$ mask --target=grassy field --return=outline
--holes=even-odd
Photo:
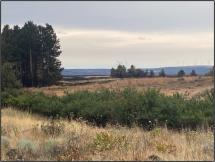
[[[40,116],[34,115],[9,108],[1,109],[1,129],[2,133],[1,142],[1,156],[2,160],[15,160],[19,159],[30,160],[186,160],[213,160],[213,150],[214,146],[213,139],[213,132],[209,130],[185,131],[178,132],[165,129],[166,128],[157,128],[151,131],[144,131],[140,128],[136,127],[129,128],[118,126],[108,126],[104,128],[100,128],[88,125],[83,121],[73,121],[69,122],[62,119],[61,120],[52,122],[46,118]]]
[[[81,85],[79,84],[70,83],[66,84],[66,82],[64,86],[54,86],[38,88],[27,88],[27,90],[35,92],[41,91],[48,95],[54,95],[61,96],[65,95],[65,92],[71,92],[85,90],[94,91],[102,88],[106,88],[115,90],[119,89],[123,89],[126,87],[134,87],[141,91],[142,91],[150,87],[151,88],[158,88],[162,90],[160,91],[164,93],[167,95],[171,95],[176,92],[183,93],[181,94],[186,94],[189,96],[193,96],[205,90],[210,89],[213,87],[213,77],[207,76],[203,76],[201,77],[197,76],[195,77],[171,78],[169,77],[161,78],[163,77],[145,78],[137,78],[113,79],[107,79],[106,83],[104,78],[99,82],[98,83],[99,78],[95,81],[87,82],[86,83]],[[85,81],[80,81],[83,82]]]
[[[201,77],[165,78],[131,78],[111,80],[105,81],[105,79],[83,83],[76,83],[54,86],[38,88],[24,88],[28,91],[35,92],[42,92],[46,95],[40,94],[21,94],[7,101],[14,103],[15,110],[8,106],[1,110],[1,160],[172,160],[182,160],[186,161],[191,160],[213,160],[214,144],[214,137],[213,132],[209,127],[206,129],[188,130],[183,129],[179,131],[168,129],[161,123],[162,127],[157,127],[150,131],[145,130],[139,126],[135,125],[128,127],[116,124],[112,125],[109,124],[105,127],[97,127],[92,123],[83,120],[105,113],[110,114],[112,118],[108,120],[122,117],[122,122],[133,119],[130,115],[134,114],[133,118],[140,117],[144,118],[148,116],[138,116],[139,112],[153,106],[159,108],[160,114],[153,110],[149,115],[154,115],[164,120],[165,114],[171,112],[168,116],[175,125],[176,115],[180,122],[191,123],[195,120],[195,122],[206,120],[211,121],[211,99],[206,97],[206,100],[189,100],[192,97],[197,96],[206,90],[213,88],[213,81],[212,77]],[[36,112],[44,114],[57,111],[57,113],[71,111],[79,113],[78,116],[70,121],[62,118],[53,120],[43,117],[38,114],[33,114],[18,110],[24,105],[28,105],[24,109],[29,107]],[[151,91],[146,95],[130,91],[119,92],[129,87],[136,90],[140,93],[149,88],[156,88],[168,96],[163,96]],[[188,100],[175,96],[169,96],[177,92],[188,96]],[[105,91],[100,91],[102,87],[106,89]],[[113,90],[116,92],[110,92],[106,90]],[[134,110],[138,111],[136,116]],[[182,114],[177,112],[182,110]],[[123,113],[121,117],[119,112]],[[175,120],[171,119],[172,115]]]

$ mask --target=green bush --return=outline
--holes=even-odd
[[[141,127],[148,129],[153,128],[157,124],[161,126],[165,125],[169,128],[180,128],[185,127],[194,129],[201,126],[213,126],[213,120],[214,93],[213,90],[206,92],[199,96],[189,99],[184,96],[177,93],[171,96],[166,96],[156,89],[148,89],[144,92],[139,92],[135,89],[127,88],[121,91],[117,91],[105,89],[101,89],[93,92],[85,91],[74,92],[61,97],[53,96],[47,96],[42,93],[37,93],[23,92],[18,95],[14,94],[9,95],[4,99],[4,103],[7,105],[16,107],[20,109],[27,110],[47,116],[57,117],[58,116],[73,119],[77,119],[81,118],[98,126],[106,126],[107,123],[114,124],[119,124],[127,126],[138,125]]]

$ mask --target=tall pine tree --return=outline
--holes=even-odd
[[[59,40],[51,25],[47,24],[44,26],[34,24],[31,20],[30,22],[25,23],[23,27],[15,26],[12,28],[9,27],[9,25],[5,25],[2,31],[2,63],[9,62],[13,66],[14,72],[17,78],[21,80],[23,86],[43,86],[53,84],[58,80],[61,79],[61,62],[57,58],[61,53]]]

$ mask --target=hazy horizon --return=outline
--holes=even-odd
[[[147,69],[162,68],[167,68],[182,67],[195,67],[193,66],[198,67],[202,67],[200,66],[206,67],[210,67],[215,65],[190,65],[186,66],[188,65],[180,66],[169,66],[155,67],[138,67],[134,65],[136,67],[134,68]],[[72,68],[70,68],[68,67],[63,69],[110,69],[113,67],[109,68],[105,68],[101,67],[95,68],[74,68],[70,67]],[[112,68],[117,68],[117,66],[116,66]],[[125,67],[128,68],[130,68],[130,66]]]
[[[214,61],[214,6],[213,2],[187,2],[183,1],[179,2],[145,2],[147,1],[137,2],[128,1],[122,2],[115,2],[95,1],[89,2],[85,1],[73,2],[38,2],[20,2],[4,1],[2,4],[2,26],[6,24],[13,25],[21,25],[30,20],[37,24],[43,24],[48,23],[53,26],[60,41],[62,53],[59,58],[62,62],[62,66],[66,69],[108,69],[115,67],[119,64],[124,64],[127,68],[132,64],[139,68],[175,67],[176,66],[213,65]]]

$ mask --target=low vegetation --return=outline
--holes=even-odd
[[[57,120],[53,120],[29,113],[10,108],[1,110],[2,117],[1,120],[1,160],[65,160],[69,161],[74,160],[153,160],[186,160],[196,160],[200,161],[204,160],[213,161],[213,132],[209,130],[204,130],[190,131],[182,130],[179,132],[157,127],[151,131],[145,131],[139,127],[134,126],[130,128],[119,126],[108,125],[104,128],[100,128],[88,125],[83,121],[70,121],[61,119]],[[53,135],[53,131],[48,130],[55,130],[56,134]]]
[[[81,118],[89,122],[98,126],[105,126],[109,123],[115,125],[119,124],[131,127],[133,125],[137,125],[146,129],[150,129],[158,124],[161,125],[167,125],[168,128],[178,129],[185,128],[195,129],[198,127],[213,126],[213,110],[214,94],[213,90],[204,92],[200,95],[191,98],[187,98],[186,96],[176,93],[171,96],[167,96],[159,92],[159,90],[150,88],[142,92],[136,90],[131,88],[126,88],[122,90],[115,90],[101,89],[93,92],[87,91],[82,91],[71,93],[61,97],[55,96],[47,96],[42,93],[33,93],[25,91],[22,91],[8,95],[4,94],[2,102],[4,107],[12,106],[21,110],[25,110],[47,116],[51,116],[55,118],[63,117],[69,119],[77,119]]]

